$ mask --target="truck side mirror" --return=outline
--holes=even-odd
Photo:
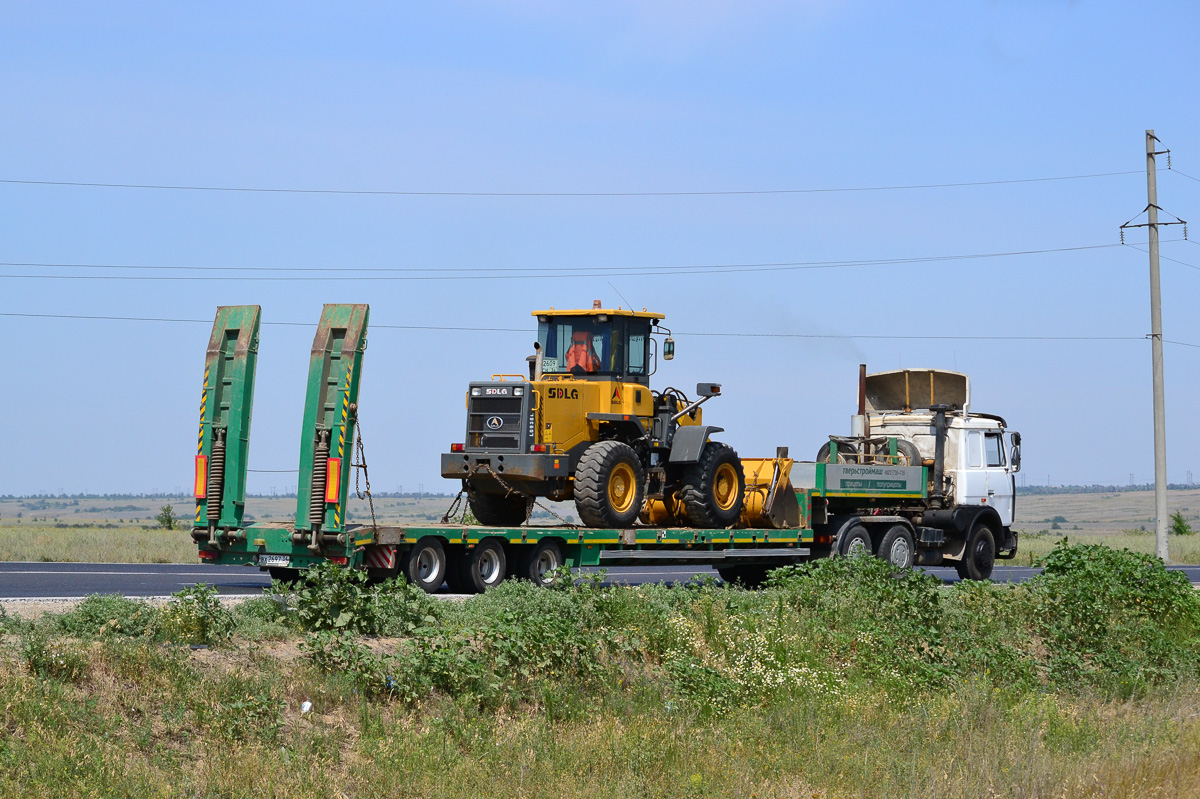
[[[710,397],[719,396],[721,392],[721,385],[716,383],[697,383],[696,394],[701,397]]]
[[[674,359],[675,343],[672,337],[667,337],[663,343],[663,348],[662,352],[664,360],[670,360]]]
[[[1020,447],[1021,441],[1021,437],[1019,433],[1013,432],[1010,437],[1012,444],[1010,459],[1011,468],[1014,473],[1019,472],[1021,467],[1021,452]]]

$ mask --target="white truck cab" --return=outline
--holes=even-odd
[[[962,373],[928,369],[907,369],[866,375],[866,406],[870,437],[892,436],[914,443],[925,466],[935,467],[938,414],[930,408],[943,407],[946,428],[942,488],[945,506],[989,506],[995,510],[1002,525],[1007,528],[1013,523],[1015,507],[1015,474],[1020,468],[1020,434],[1007,431],[1005,420],[1000,416],[970,411],[970,378]],[[938,488],[935,475],[934,492]]]

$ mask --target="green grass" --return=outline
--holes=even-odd
[[[227,612],[204,589],[190,589],[164,610],[121,599],[94,596],[69,614],[0,622],[0,796],[220,796],[623,797],[1200,796],[1200,594],[1152,559],[1099,547],[1071,546],[1050,552],[1045,575],[1019,587],[966,582],[948,587],[917,573],[896,574],[876,559],[836,560],[776,573],[768,589],[752,592],[701,582],[688,587],[602,588],[595,579],[553,590],[511,583],[462,603],[439,603],[401,582],[369,587],[356,573],[324,568],[295,594],[251,600]]]
[[[1018,557],[1013,561],[998,561],[998,565],[1030,565],[1051,551],[1054,546],[1064,538],[1073,543],[1102,545],[1116,549],[1128,549],[1132,552],[1154,554],[1156,545],[1153,531],[1145,534],[1090,534],[1083,532],[1066,530],[1043,534],[1036,533],[1025,533],[1020,536]],[[1175,564],[1200,565],[1200,536],[1169,536],[1170,562]]]
[[[0,524],[0,561],[123,563],[193,563],[197,561],[196,547],[187,530],[144,529],[140,526],[118,526],[114,528],[99,524],[80,523],[74,527],[56,527],[51,524]]]

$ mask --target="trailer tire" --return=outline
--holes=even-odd
[[[574,491],[577,510],[583,525],[594,528],[626,528],[633,525],[642,509],[645,484],[644,469],[633,448],[623,442],[608,440],[594,443],[585,450],[576,469]]]
[[[955,566],[960,578],[964,580],[988,580],[992,573],[995,557],[995,535],[991,528],[985,521],[977,519],[971,529],[962,558]]]
[[[506,556],[503,545],[497,539],[487,538],[464,553],[460,567],[461,580],[466,593],[478,594],[501,583],[506,575]]]
[[[918,448],[910,441],[903,439],[897,438],[897,459],[894,465],[903,466],[920,466],[923,461]],[[888,460],[891,457],[886,454],[888,450],[886,444],[882,449],[884,454],[883,457]]]
[[[525,523],[527,515],[527,499],[519,494],[488,494],[470,490],[468,494],[468,504],[476,519],[484,526],[517,527]]]
[[[838,554],[845,557],[854,557],[866,555],[873,555],[875,551],[874,542],[867,529],[864,525],[857,523],[844,528],[840,534],[837,546]]]
[[[839,442],[837,463],[857,463],[857,449],[852,445]],[[829,463],[831,448],[830,442],[827,441],[818,451],[815,461],[818,463]]]
[[[915,542],[912,534],[904,524],[896,524],[889,528],[882,538],[876,554],[881,559],[888,562],[898,570],[907,570],[912,567],[915,559]]]
[[[565,560],[561,544],[553,539],[543,539],[534,545],[524,547],[527,551],[522,553],[517,573],[518,578],[528,580],[541,587],[547,587],[555,584],[554,572],[565,564]]]
[[[734,524],[741,518],[745,489],[745,478],[741,462],[735,450],[727,444],[709,441],[705,446],[697,463],[690,465],[684,473],[679,496],[688,521],[691,526],[703,529],[724,529]]]
[[[420,588],[427,593],[435,593],[446,580],[448,559],[441,540],[435,536],[426,536],[419,539],[404,556],[404,573],[408,582]]]

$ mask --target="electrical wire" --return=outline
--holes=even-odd
[[[1200,182],[1200,178],[1196,178],[1177,169],[1173,167],[1167,171],[1173,172],[1193,181]]]
[[[158,190],[286,194],[379,196],[430,197],[533,198],[546,198],[715,196],[781,195],[891,191],[1004,185],[1088,179],[1135,174],[1141,174],[1141,169],[1109,172],[1014,179],[855,187],[737,190],[574,192],[460,191],[372,190],[255,187],[251,186],[217,186],[5,179],[0,179],[0,184],[45,186]]]
[[[0,274],[0,279],[160,281],[204,281],[233,280],[265,282],[361,281],[437,281],[470,279],[475,280],[502,280],[582,278],[617,276],[648,276],[817,270],[918,264],[1108,249],[1129,245],[1110,243],[1066,247],[952,255],[831,261],[807,261],[614,267],[455,267],[439,268],[377,267],[300,267],[298,271],[329,271],[337,274],[317,276],[297,275],[275,276],[142,275]],[[282,267],[230,267],[80,264],[28,262],[0,262],[1,267],[14,267],[217,271],[236,269],[247,272],[280,271],[292,268]],[[369,270],[386,274],[344,274],[361,270]],[[435,271],[439,274],[397,274],[411,271]]]
[[[1003,341],[1142,341],[1146,336],[1024,336],[1002,335],[977,336],[840,334],[769,333],[714,331],[675,331],[672,335],[727,338],[764,338],[854,340]],[[211,320],[201,319],[99,315],[0,312],[0,317],[171,323],[211,324]],[[496,332],[529,334],[531,330],[520,328],[415,325],[394,325],[372,323],[370,329],[433,331]],[[262,326],[282,326],[315,328],[315,324],[299,322],[262,321]],[[1200,346],[1181,342],[1170,341],[1183,346]]]

